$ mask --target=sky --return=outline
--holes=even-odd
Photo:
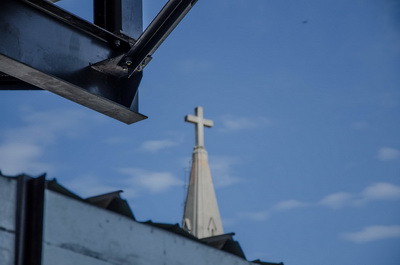
[[[396,265],[400,263],[400,3],[395,0],[200,0],[157,51],[145,69],[140,88],[140,110],[148,119],[129,126],[46,91],[0,91],[0,171],[8,176],[23,173],[34,176],[46,173],[48,179],[56,178],[59,182],[81,196],[86,197],[123,189],[137,220],[180,224],[194,141],[194,124],[184,123],[184,115],[193,114],[195,106],[203,106],[205,118],[214,120],[214,128],[205,128],[205,145],[207,149],[225,232],[234,232],[248,259],[257,259],[294,265],[322,264],[327,265],[379,264]],[[59,5],[91,21],[91,1],[62,0]],[[146,26],[167,1],[144,0],[144,21]]]

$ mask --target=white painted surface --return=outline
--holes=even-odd
[[[247,265],[251,263],[230,254],[166,231],[143,224],[138,223],[128,218],[64,196],[51,191],[46,190],[44,242],[43,247],[43,265],[65,265],[69,264],[80,265],[112,265],[149,265],[203,265],[207,264],[224,265]]]

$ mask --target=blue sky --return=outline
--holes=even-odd
[[[1,91],[0,168],[5,175],[24,173],[35,175],[45,172],[83,197],[123,189],[137,219],[180,224],[192,149],[194,144],[194,126],[183,121],[185,114],[193,114],[195,106],[204,106],[205,118],[214,120],[215,126],[205,132],[205,144],[208,151],[225,231],[235,233],[248,258],[280,262],[290,265],[322,264],[326,265],[375,264],[397,265],[400,261],[400,117],[400,2],[393,0],[318,0],[199,0],[194,8],[159,49],[145,70],[140,89],[140,112],[150,117],[146,120],[132,125],[126,125],[48,92],[30,91]],[[90,1],[62,0],[61,5],[90,20]],[[166,1],[144,1],[145,24],[149,22]]]

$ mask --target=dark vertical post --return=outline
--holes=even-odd
[[[16,238],[15,265],[40,265],[42,260],[43,219],[44,205],[45,175],[37,178],[32,178],[22,175],[18,177],[17,199],[16,220]]]
[[[94,20],[94,24],[95,24],[111,32],[116,33],[120,33],[122,26],[122,19],[121,0],[94,0],[93,4]]]
[[[123,33],[137,40],[143,31],[143,25],[142,4],[142,0],[121,0],[122,12],[122,33]]]

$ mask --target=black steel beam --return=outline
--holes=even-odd
[[[121,78],[99,72],[91,68],[91,64],[123,54],[130,48],[129,38],[121,39],[117,35],[72,15],[45,1],[31,0],[1,0],[0,5],[0,71],[39,88],[45,89],[128,124],[142,120],[148,117],[138,113],[138,87],[142,77],[142,73],[136,75],[131,78]]]
[[[94,24],[70,13],[45,0],[0,0],[0,71],[5,74],[0,80],[0,89],[45,89],[128,124],[148,118],[138,112],[138,89],[142,76],[142,70],[151,59],[154,52],[189,11],[197,0],[170,0],[142,34],[142,0],[94,0]]]
[[[72,13],[69,12],[55,5],[44,0],[15,0],[20,1],[32,6],[33,7],[48,15],[53,17],[81,31],[83,31],[98,38],[106,41],[112,45],[116,40],[120,40],[120,46],[114,46],[122,51],[129,49],[129,44],[136,41],[130,36],[126,34],[119,34],[119,32],[112,32],[105,29],[98,25],[89,22]],[[124,0],[122,1],[136,2],[140,2],[143,0]],[[133,23],[139,23],[141,26],[141,21],[130,21]],[[109,2],[113,2],[113,0]]]
[[[29,84],[11,76],[4,73],[0,72],[0,90],[42,90],[42,89],[35,86]]]
[[[94,24],[95,24],[111,32],[120,32],[122,28],[122,11],[121,0],[115,0],[111,1],[107,0],[94,0],[93,3],[94,3],[93,8],[94,12]]]

